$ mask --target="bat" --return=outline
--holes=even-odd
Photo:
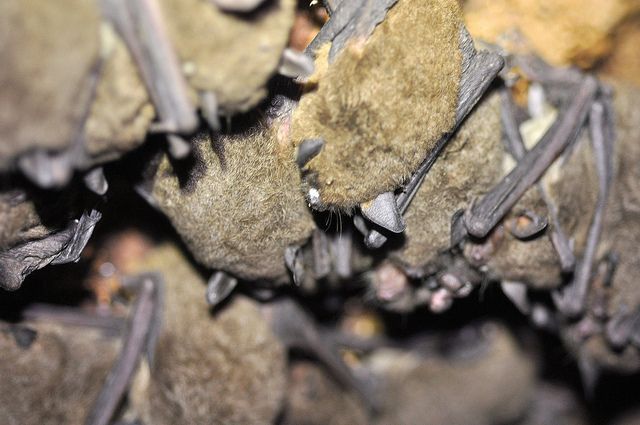
[[[463,55],[463,68],[458,98],[458,106],[456,110],[456,123],[451,132],[455,131],[488,88],[490,84],[504,65],[504,61],[500,56],[486,51],[477,52],[468,33],[463,27],[460,31],[461,43],[461,48]],[[452,134],[445,134],[440,139],[398,194],[394,203],[389,195],[378,195],[386,200],[386,210],[393,210],[394,214],[380,217],[375,223],[388,230],[397,232],[402,227],[396,225],[411,203],[427,174],[450,139]],[[371,248],[380,248],[386,241],[386,236],[375,229],[366,234],[365,239],[366,245]],[[360,207],[365,216],[371,216],[372,212],[368,206]],[[393,218],[384,224],[382,218],[387,216]],[[377,198],[379,203],[383,200]]]
[[[304,94],[291,116],[291,139],[296,147],[308,139],[322,139],[325,143],[320,153],[306,163],[302,172],[305,193],[313,208],[323,210],[328,208],[347,211],[399,186],[418,166],[440,137],[454,126],[458,91],[463,64],[461,48],[459,10],[457,4],[446,0],[417,4],[401,0],[387,10],[388,2],[342,2],[307,51],[320,47],[316,53],[316,73],[307,82]],[[324,34],[332,43],[323,42]],[[369,179],[372,174],[378,175],[378,179]],[[345,47],[339,47],[344,37]],[[401,95],[406,88],[407,96]]]
[[[587,76],[583,80],[576,93],[574,99],[555,124],[536,145],[533,149],[529,151],[509,174],[483,198],[472,206],[465,215],[465,224],[470,235],[479,238],[485,237],[514,205],[517,201],[531,185],[537,181],[567,145],[575,139],[586,119],[592,102],[597,94],[598,84],[594,77]]]

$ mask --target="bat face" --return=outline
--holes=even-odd
[[[254,106],[266,95],[266,83],[277,69],[282,53],[286,46],[294,18],[295,0],[281,0],[271,1],[250,14],[239,14],[227,12],[217,8],[212,2],[193,0],[160,0],[165,15],[168,32],[183,66],[189,85],[197,92],[210,91],[215,93],[220,109],[227,114],[245,111]]]
[[[299,172],[292,158],[290,147],[281,148],[271,131],[263,131],[248,136],[240,137],[224,137],[214,142],[206,135],[199,135],[195,141],[197,148],[196,171],[190,171],[192,180],[188,187],[181,187],[180,179],[167,157],[163,159],[153,179],[152,195],[158,206],[170,219],[197,259],[205,266],[226,271],[244,279],[281,279],[287,276],[284,258],[285,248],[290,245],[302,245],[311,234],[314,224],[301,193]],[[222,153],[219,157],[212,146],[213,142],[219,144]]]
[[[317,81],[302,98],[292,117],[292,141],[297,147],[303,140],[321,138],[326,142],[322,151],[308,163],[306,169],[305,190],[312,188],[318,191],[321,205],[347,209],[371,200],[381,193],[397,188],[417,167],[442,134],[450,130],[455,123],[462,58],[459,43],[460,22],[458,4],[453,1],[410,2],[401,0],[387,12],[386,18],[375,30],[368,40],[351,40],[330,65],[326,64],[328,52],[327,45],[319,51],[316,66],[318,71]]]

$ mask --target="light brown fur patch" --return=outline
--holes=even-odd
[[[278,66],[282,52],[286,46],[294,19],[295,0],[273,0],[253,13],[248,15],[223,12],[214,6],[212,2],[199,0],[161,0],[170,36],[185,70],[190,86],[197,91],[213,91],[222,109],[227,113],[246,111],[266,96],[265,86],[268,80],[275,72]]]
[[[318,82],[317,89],[306,94],[293,114],[292,139],[295,145],[308,138],[323,138],[326,143],[321,153],[308,164],[308,168],[316,177],[316,184],[324,204],[344,208],[349,208],[372,199],[381,193],[396,188],[412,173],[441,136],[454,126],[462,59],[459,47],[460,9],[455,0],[434,0],[415,2],[400,0],[388,13],[386,18],[363,45],[361,40],[353,40],[336,58]],[[317,68],[324,69],[325,56],[319,56]]]
[[[248,136],[238,137],[226,137],[217,142],[224,146],[224,165],[214,151],[210,137],[203,134],[196,137],[196,148],[206,172],[188,191],[183,189],[167,157],[164,158],[154,179],[153,196],[188,245],[197,260],[208,267],[227,271],[245,279],[276,279],[286,277],[287,273],[284,262],[284,252],[286,245],[303,243],[311,234],[314,224],[300,190],[300,178],[298,170],[292,159],[291,149],[281,152],[275,137],[268,130]]]
[[[0,2],[0,85],[2,92],[0,99],[0,166],[4,167],[9,165],[14,156],[38,147],[54,150],[66,148],[78,131],[79,123],[87,105],[82,102],[90,88],[90,70],[96,63],[99,53],[99,12],[97,3],[90,0],[67,0],[63,2],[45,2],[34,0],[8,0]]]
[[[513,337],[505,327],[496,323],[490,323],[491,334],[487,336],[489,347],[487,352],[473,358],[464,360],[447,359],[440,356],[421,358],[417,354],[398,352],[390,350],[380,351],[373,356],[387,355],[387,363],[379,373],[385,380],[382,411],[373,423],[377,425],[408,424],[470,424],[485,425],[510,422],[521,416],[527,408],[531,399],[535,382],[535,367],[530,357],[519,348]]]
[[[155,362],[147,388],[136,385],[132,398],[135,410],[150,424],[272,424],[284,398],[286,357],[284,347],[271,331],[254,301],[238,296],[212,317],[204,297],[205,282],[175,245],[165,244],[152,251],[138,267],[140,271],[157,271],[163,274],[166,294],[163,315],[163,329],[159,339]]]

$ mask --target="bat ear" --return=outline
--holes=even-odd
[[[502,291],[509,300],[524,314],[529,314],[531,311],[531,306],[527,294],[527,288],[525,284],[520,282],[502,281],[501,286]]]
[[[104,171],[102,167],[98,167],[91,170],[84,175],[83,179],[86,187],[95,193],[99,195],[104,195],[107,191],[109,186],[105,176]]]
[[[218,305],[228,297],[235,288],[237,286],[238,280],[235,278],[222,271],[215,271],[208,281],[206,293],[206,300],[209,305],[214,307]]]
[[[401,213],[399,209],[393,192],[386,192],[377,196],[373,201],[361,205],[361,210],[363,215],[372,222],[394,233],[400,233],[404,231],[406,226]]]
[[[282,75],[286,77],[293,78],[306,79],[313,74],[315,66],[312,58],[304,53],[287,48],[283,51],[278,71]]]
[[[299,145],[296,159],[296,163],[301,170],[308,162],[319,154],[323,147],[325,143],[323,139],[319,138],[315,138],[313,139],[306,139]]]
[[[285,250],[285,263],[287,267],[291,272],[293,277],[294,284],[298,286],[301,285],[304,279],[304,269],[303,254],[301,249],[297,246],[288,246]]]

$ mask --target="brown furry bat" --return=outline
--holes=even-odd
[[[615,105],[617,138],[613,158],[613,170],[611,191],[605,213],[603,230],[597,250],[584,311],[578,322],[566,322],[562,328],[563,338],[573,353],[585,362],[590,362],[595,369],[603,368],[632,373],[640,369],[640,336],[637,329],[640,322],[640,293],[637,288],[637,277],[640,272],[640,263],[637,253],[637,248],[640,241],[640,217],[638,208],[640,196],[640,176],[636,163],[640,155],[639,145],[640,131],[637,125],[640,114],[637,89],[621,85],[616,87]],[[575,174],[577,181],[584,181],[584,176],[595,173],[592,160],[585,160]],[[587,185],[573,185],[572,190],[586,191]],[[568,187],[559,195],[569,197]]]
[[[295,0],[273,0],[248,15],[226,12],[205,1],[191,0],[161,0],[168,30],[184,69],[189,85],[197,92],[213,91],[222,110],[226,115],[245,111],[254,106],[266,96],[266,82],[277,70],[282,53],[286,46],[294,18]]]
[[[185,241],[198,261],[209,268],[220,269],[247,280],[263,279],[286,280],[288,271],[285,266],[284,252],[288,245],[301,245],[311,234],[314,224],[301,193],[299,172],[292,158],[291,148],[278,143],[272,130],[264,130],[245,136],[225,137],[213,142],[207,134],[200,134],[194,141],[196,151],[197,173],[190,177],[191,181],[183,188],[167,156],[163,158],[157,171],[152,179],[150,193],[159,209],[166,214]],[[222,147],[224,153],[218,156],[214,150],[213,143]]]
[[[225,13],[209,2],[185,2],[146,0],[125,3],[109,0],[97,4],[84,0],[71,0],[54,8],[37,1],[3,3],[0,10],[5,31],[0,34],[0,56],[7,65],[0,74],[0,83],[7,88],[0,102],[0,170],[8,170],[17,166],[40,187],[62,187],[68,182],[74,169],[86,170],[100,163],[114,159],[141,144],[155,116],[161,120],[157,129],[170,132],[191,133],[197,125],[195,106],[199,94],[207,94],[202,102],[205,116],[213,126],[217,122],[218,106],[228,115],[255,106],[266,94],[265,84],[278,68],[293,20],[294,2],[290,0],[275,1],[248,14]],[[156,54],[168,54],[164,61],[173,73],[162,73],[150,58]],[[138,29],[135,18],[155,26],[153,30],[141,25]]]
[[[15,156],[38,148],[53,151],[66,149],[78,135],[81,119],[90,104],[91,74],[99,59],[100,42],[99,35],[100,17],[97,5],[93,2],[85,0],[69,0],[63,7],[59,4],[37,1],[8,0],[0,5],[0,26],[5,29],[0,34],[0,56],[4,65],[0,73],[0,84],[3,88],[3,94],[0,98],[0,167],[6,170]]]
[[[132,390],[133,410],[142,417],[145,423],[162,424],[186,423],[193,424],[271,424],[278,413],[284,396],[286,355],[284,348],[271,331],[254,301],[238,297],[212,317],[204,297],[205,282],[180,251],[174,245],[163,245],[152,251],[140,266],[140,270],[153,270],[162,272],[165,283],[165,307],[162,319],[163,329],[159,338],[154,363],[150,369],[143,365]]]
[[[0,100],[0,169],[5,170],[15,167],[14,160],[23,172],[42,187],[62,186],[68,182],[75,167],[84,170],[98,163],[115,158],[141,144],[154,114],[145,89],[129,54],[109,25],[101,24],[100,8],[93,2],[70,0],[54,8],[37,1],[17,2],[11,1],[3,3],[1,16],[4,21],[0,55],[8,65],[0,74],[0,80],[7,89]]]
[[[454,213],[470,204],[473,199],[479,196],[499,179],[501,171],[495,164],[500,164],[504,151],[501,140],[500,123],[500,98],[495,91],[484,99],[456,133],[432,168],[406,212],[405,216],[406,228],[402,247],[391,253],[391,259],[416,274],[430,263],[436,261],[440,253],[448,250],[451,246],[451,220]]]
[[[460,50],[460,10],[457,2],[446,0],[415,2],[400,0],[367,40],[355,39],[349,42],[331,64],[327,64],[329,45],[320,49],[316,62],[317,74],[313,77],[292,118],[292,141],[297,146],[305,139],[323,138],[325,142],[323,150],[307,164],[308,183],[319,191],[321,205],[347,209],[371,200],[381,193],[395,189],[414,171],[443,134],[455,125],[462,57]]]
[[[3,379],[0,394],[0,416],[6,425],[66,424],[78,424],[83,423],[91,405],[96,397],[118,352],[120,343],[118,339],[104,336],[101,331],[95,329],[66,327],[42,323],[27,324],[28,328],[21,325],[10,331],[3,326],[0,330],[0,351],[3,357],[0,363]],[[19,345],[18,338],[11,335],[16,332],[32,332],[36,331],[34,340],[27,344]]]
[[[504,327],[495,323],[486,323],[482,325],[481,338],[473,345],[480,351],[469,358],[453,359],[438,357],[423,357],[416,353],[405,353],[394,350],[378,350],[369,361],[370,367],[383,376],[384,384],[381,388],[384,402],[381,414],[376,420],[375,424],[415,424],[419,423],[440,424],[485,424],[506,423],[521,417],[532,398],[535,381],[535,366]]]
[[[579,401],[577,396],[572,389],[567,386],[556,383],[541,381],[536,386],[534,398],[528,410],[524,419],[517,424],[522,425],[587,425],[590,423],[587,412],[584,405]]]
[[[291,365],[289,373],[289,386],[287,392],[287,400],[284,417],[283,425],[364,425],[369,423],[368,415],[363,405],[355,395],[346,391],[339,386],[324,373],[322,369],[307,361],[300,361]]]
[[[467,259],[476,266],[485,266],[492,277],[498,280],[522,283],[532,288],[543,289],[557,288],[563,283],[565,276],[573,270],[575,263],[564,266],[560,252],[556,246],[558,233],[564,234],[571,257],[580,256],[584,249],[591,219],[595,210],[598,182],[588,133],[586,129],[572,147],[547,170],[538,184],[530,187],[510,211],[485,239],[467,241],[464,252]],[[553,121],[546,121],[552,115],[548,114],[523,123],[517,131],[541,135]],[[505,157],[503,163],[506,170],[510,170],[514,163],[514,152],[509,152]],[[536,226],[535,221],[542,223],[532,235],[522,235],[523,229]],[[539,140],[538,136],[529,136],[525,144],[528,150]],[[510,137],[503,120],[502,127],[505,139]]]

